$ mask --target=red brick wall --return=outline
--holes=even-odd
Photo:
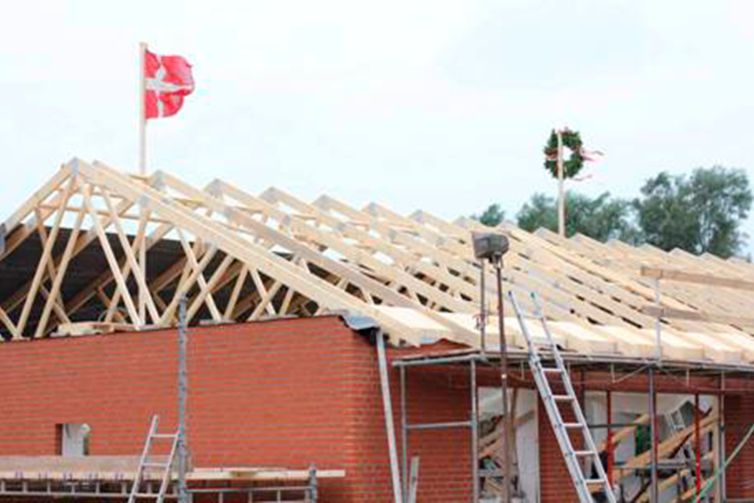
[[[754,400],[748,395],[736,395],[734,396],[726,396],[724,400],[725,430],[725,450],[726,456],[730,456],[743,438],[754,420]],[[737,457],[728,467],[726,471],[726,498],[754,498],[754,487],[749,483],[754,469],[754,437],[742,449]]]
[[[346,469],[346,481],[323,484],[322,501],[391,501],[389,466],[375,349],[364,337],[349,330],[337,316],[301,320],[286,320],[196,328],[189,331],[189,441],[195,466],[281,466],[304,469],[312,462],[319,468]],[[56,423],[87,423],[92,427],[91,454],[133,455],[140,452],[151,414],[160,414],[164,430],[176,428],[176,334],[172,330],[80,337],[0,344],[0,380],[3,384],[3,412],[0,417],[0,455],[56,454]],[[411,437],[411,452],[421,456],[420,501],[463,501],[468,498],[469,448],[467,429],[437,433],[414,433]],[[409,420],[438,421],[465,419],[468,412],[468,390],[454,378],[417,375],[409,377]],[[396,428],[399,435],[398,373],[391,369]]]

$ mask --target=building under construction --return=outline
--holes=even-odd
[[[4,386],[0,434],[0,498],[35,500],[58,498],[154,500],[175,499],[184,488],[195,501],[531,501],[741,501],[754,497],[754,442],[747,442],[754,423],[754,299],[754,266],[744,261],[594,241],[582,236],[566,238],[544,230],[532,234],[506,224],[492,231],[508,240],[491,268],[474,250],[474,234],[492,230],[468,219],[450,223],[420,210],[406,217],[376,203],[359,210],[327,195],[308,203],[273,187],[256,196],[220,179],[198,189],[169,174],[131,175],[98,162],[71,160],[4,222],[0,252],[0,375]]]

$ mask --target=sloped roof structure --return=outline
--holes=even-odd
[[[163,171],[147,176],[130,175],[99,162],[89,163],[75,159],[66,164],[3,223],[0,259],[0,331],[6,340],[47,336],[75,323],[91,322],[138,330],[175,325],[180,297],[187,296],[187,316],[192,323],[257,320],[275,316],[310,316],[333,311],[353,312],[375,318],[396,343],[415,345],[443,338],[473,347],[479,346],[480,268],[472,252],[471,232],[491,230],[467,218],[451,223],[420,210],[406,217],[374,202],[359,210],[327,195],[309,203],[273,187],[256,196],[223,180],[214,180],[201,190]],[[754,266],[739,260],[661,251],[648,246],[633,247],[617,242],[603,244],[582,236],[567,239],[545,230],[532,234],[506,223],[496,230],[508,234],[512,250],[505,256],[504,283],[531,310],[529,293],[535,292],[544,306],[553,334],[565,349],[593,356],[610,355],[645,358],[654,354],[656,317],[646,314],[645,306],[657,303],[654,280],[641,275],[642,265],[754,280]],[[731,316],[726,324],[705,319],[662,319],[662,352],[667,359],[744,364],[754,362],[754,326],[734,318],[754,308],[752,297],[736,290],[663,282],[659,307],[690,312],[712,310]],[[515,346],[523,343],[508,302],[505,324]],[[489,311],[495,302],[495,279],[488,267],[485,284]],[[494,340],[496,319],[489,317],[488,330]]]

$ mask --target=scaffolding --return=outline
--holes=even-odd
[[[480,501],[480,483],[487,477],[500,477],[504,475],[500,470],[482,470],[479,465],[478,426],[479,422],[478,395],[479,376],[484,375],[487,382],[493,382],[499,365],[500,351],[462,350],[429,353],[395,358],[391,363],[399,372],[401,455],[403,482],[407,481],[411,455],[411,434],[419,431],[449,429],[468,429],[472,462],[468,471],[473,501]],[[754,393],[754,365],[718,364],[703,361],[695,362],[664,360],[660,364],[654,359],[631,358],[606,355],[600,358],[562,350],[561,355],[574,379],[574,385],[581,393],[595,390],[595,384],[588,381],[590,373],[599,376],[599,387],[605,394],[608,404],[613,392],[628,389],[630,393],[639,393],[642,386],[650,402],[654,401],[658,393],[673,393],[697,397],[701,395],[717,397],[720,404],[727,393]],[[409,395],[408,384],[411,375],[431,368],[468,374],[469,392],[469,415],[450,422],[436,423],[410,422],[408,416]],[[692,488],[684,490],[684,496],[693,497],[711,476],[714,468],[723,465],[725,458],[724,410],[714,417],[705,419],[695,415],[691,430],[673,442],[682,445],[692,443],[694,451],[694,471],[709,475]],[[663,491],[688,468],[688,464],[658,459],[655,483],[651,482],[652,463],[646,463],[642,466],[624,468],[616,464],[614,444],[625,437],[625,429],[635,428],[636,424],[611,422],[612,412],[608,406],[608,421],[604,423],[589,423],[590,429],[606,429],[608,439],[605,443],[605,469],[612,482],[616,474],[635,473],[646,479],[645,490],[651,491],[653,485]],[[511,369],[510,379],[513,387],[533,389],[533,385],[526,352],[512,348],[508,353]],[[714,459],[702,458],[700,446],[703,432],[711,432],[715,439]],[[726,388],[726,381],[744,379],[753,385],[748,389]],[[650,452],[657,452],[658,446],[663,445],[656,431],[651,437]],[[725,499],[725,486],[720,480],[716,489],[717,502]],[[652,407],[646,424],[658,423],[657,409]],[[672,379],[673,388],[657,383],[658,376]],[[543,351],[541,358],[545,362],[552,357]]]
[[[217,495],[220,502],[229,494],[246,494],[248,502],[264,502],[268,501],[317,503],[318,499],[318,480],[322,478],[343,477],[343,473],[337,470],[319,471],[313,466],[308,470],[244,469],[214,470],[198,470],[188,474],[189,485],[188,489],[189,495],[210,494]],[[0,473],[0,497],[31,498],[35,501],[60,498],[77,499],[99,499],[128,500],[137,470],[122,472],[102,472],[92,467],[91,471],[21,471]],[[157,497],[162,480],[154,477],[143,481],[143,493]],[[164,498],[175,501],[179,499],[177,473],[170,480],[170,488]],[[43,465],[42,459],[29,457],[28,461]],[[119,465],[123,461],[110,458],[110,464],[115,460]],[[4,464],[5,458],[0,458],[0,464]]]

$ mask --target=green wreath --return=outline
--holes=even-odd
[[[563,166],[563,175],[566,179],[574,177],[580,172],[583,167],[584,159],[582,153],[582,142],[579,132],[564,129],[561,133],[563,146],[571,151],[570,158],[564,159]],[[550,172],[553,177],[558,178],[557,165],[558,144],[556,131],[553,129],[544,148],[545,160],[544,167]]]

